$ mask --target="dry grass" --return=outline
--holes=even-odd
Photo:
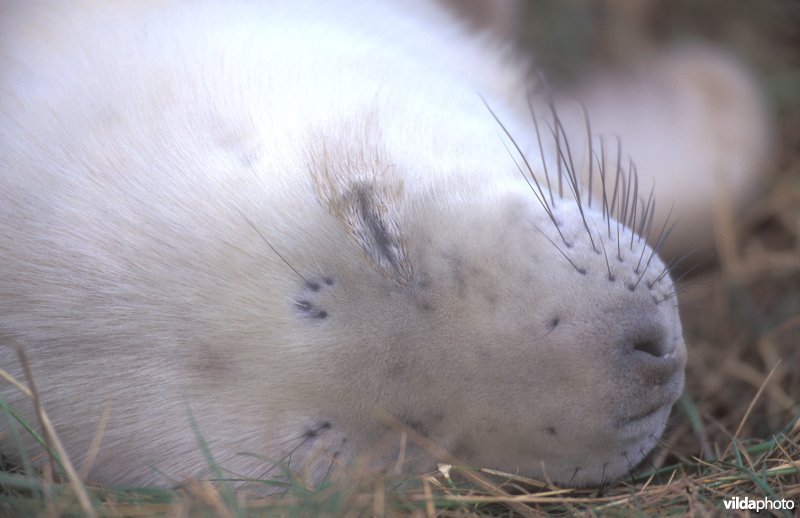
[[[708,461],[690,454],[686,457],[674,448],[663,445],[659,453],[681,457],[681,462],[660,467],[653,465],[607,487],[584,489],[559,488],[545,482],[492,470],[441,465],[436,473],[405,479],[380,475],[364,470],[349,471],[344,467],[322,486],[313,487],[299,479],[290,479],[287,493],[264,497],[251,490],[232,490],[226,481],[187,481],[177,489],[113,489],[89,486],[87,494],[73,475],[55,476],[46,467],[43,474],[0,473],[3,492],[0,511],[19,516],[99,515],[104,516],[342,516],[487,516],[570,514],[639,516],[670,515],[718,515],[723,508],[722,500],[734,497],[800,501],[800,419],[767,440],[728,438],[726,451]],[[701,431],[702,417],[681,432],[691,437]],[[760,406],[758,397],[748,409],[754,412]],[[58,461],[62,466],[69,461],[62,451]],[[409,430],[410,440],[426,441]],[[682,402],[684,409],[693,407],[687,396]],[[761,396],[766,392],[764,384],[756,395]],[[683,413],[690,415],[698,410],[693,409]],[[88,508],[83,498],[91,499]]]
[[[318,516],[405,515],[427,516],[575,514],[598,515],[723,515],[723,499],[734,497],[790,499],[800,508],[800,66],[800,3],[781,0],[748,3],[711,0],[702,3],[653,1],[641,25],[662,40],[684,33],[704,33],[744,54],[764,78],[778,125],[774,176],[755,204],[741,214],[720,213],[716,239],[725,245],[717,263],[689,279],[681,298],[685,334],[690,355],[686,389],[662,441],[639,472],[604,488],[566,489],[523,477],[478,469],[445,467],[437,473],[405,480],[352,471],[317,488],[295,479],[286,495],[264,497],[230,489],[224,482],[190,481],[176,489],[110,489],[83,485],[64,452],[58,451],[56,430],[48,430],[43,438],[55,460],[34,473],[29,464],[0,470],[0,515],[47,516],[97,514],[101,516],[231,516],[254,515]],[[604,40],[604,58],[619,56],[619,35],[612,39],[599,28],[596,36]],[[537,0],[537,9],[553,9],[553,1]],[[573,37],[570,41],[591,45],[593,39]],[[585,57],[579,48],[567,53]],[[409,431],[409,440],[422,440]],[[561,46],[558,34],[551,39]]]

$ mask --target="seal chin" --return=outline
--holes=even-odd
[[[561,467],[553,477],[560,483],[572,486],[585,486],[602,484],[613,480],[633,471],[647,456],[657,444],[666,426],[673,405],[680,393],[683,385],[683,376],[672,385],[678,390],[670,390],[671,394],[663,393],[659,394],[660,402],[644,402],[636,409],[632,409],[627,413],[614,419],[612,426],[617,440],[611,448],[604,446],[598,449],[599,455],[581,465]]]
[[[618,429],[623,430],[631,426],[638,426],[645,423],[654,416],[658,416],[662,413],[668,413],[672,406],[679,398],[683,390],[684,382],[683,360],[675,357],[674,362],[677,366],[670,376],[654,380],[652,385],[639,393],[630,395],[624,407],[618,414],[614,421],[614,427]]]
[[[682,368],[664,382],[654,387],[637,398],[628,397],[618,412],[598,421],[586,420],[581,426],[586,429],[577,436],[555,442],[553,448],[546,452],[539,451],[524,462],[530,475],[548,480],[558,485],[577,487],[599,485],[612,481],[634,470],[656,446],[667,424],[672,407],[683,391],[684,376]]]
[[[633,415],[621,417],[614,426],[623,430],[632,427],[637,427],[646,426],[653,418],[661,415],[665,410],[668,411],[672,403],[667,404],[660,404],[656,406],[651,406]]]
[[[612,481],[631,472],[643,461],[656,445],[666,425],[672,404],[659,406],[645,415],[631,416],[625,419],[622,429],[616,430],[619,441],[612,449],[605,446],[598,448],[598,456],[588,456],[578,462],[547,466],[543,466],[544,475],[548,477],[556,484],[575,487],[596,486]]]

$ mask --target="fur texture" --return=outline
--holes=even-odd
[[[245,476],[262,476],[291,452],[291,466],[324,478],[335,458],[348,462],[367,455],[378,465],[395,458],[399,442],[385,416],[433,440],[461,461],[582,485],[602,482],[628,472],[653,447],[682,388],[686,356],[672,283],[663,263],[634,231],[652,226],[652,208],[634,215],[635,191],[614,197],[597,197],[590,203],[569,167],[551,137],[540,148],[526,104],[527,71],[493,46],[469,35],[437,8],[422,3],[234,1],[4,4],[0,25],[0,332],[25,345],[44,405],[74,460],[82,460],[104,407],[110,403],[111,418],[89,478],[106,483],[151,484],[209,474],[186,411],[190,408],[219,465]],[[5,385],[0,395],[32,422],[32,405]],[[0,347],[0,365],[22,379],[14,349]],[[426,450],[412,448],[410,466],[421,470],[434,462]],[[542,126],[559,127],[541,104]],[[3,451],[13,454],[14,444],[3,434]]]

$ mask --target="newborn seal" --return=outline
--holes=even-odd
[[[0,25],[0,331],[6,342],[23,343],[43,404],[75,464],[83,461],[104,408],[111,412],[89,479],[108,484],[156,484],[209,474],[197,437],[200,433],[220,466],[240,476],[266,476],[275,462],[286,462],[316,481],[326,476],[335,458],[347,464],[381,449],[374,459],[397,459],[393,422],[424,436],[463,463],[534,475],[572,486],[601,483],[627,473],[653,448],[682,389],[686,356],[673,283],[657,252],[669,229],[653,223],[654,203],[625,161],[606,148],[589,148],[589,170],[577,167],[562,125],[539,99],[527,104],[525,70],[491,46],[471,37],[434,6],[364,2],[177,2],[6,4]],[[36,422],[31,403],[5,383],[0,394],[26,421]],[[6,343],[0,349],[1,367],[24,380],[15,350]],[[423,470],[435,461],[425,448],[415,447],[409,467]],[[2,433],[2,452],[13,457],[17,451],[9,433]],[[584,184],[603,185],[600,197]],[[652,228],[653,248],[642,238]]]

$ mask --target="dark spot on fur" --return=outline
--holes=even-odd
[[[445,416],[444,412],[435,412],[430,416],[429,421],[434,426],[440,423],[444,420]]]
[[[232,376],[238,376],[236,364],[232,363],[228,357],[217,349],[206,344],[201,344],[196,353],[192,358],[191,365],[202,373],[203,379],[215,382],[224,382]]]
[[[557,436],[557,433],[555,428],[553,427],[549,427],[545,428],[546,432],[551,436]]]
[[[560,317],[557,316],[550,320],[548,324],[548,331],[552,331],[553,330],[559,325],[560,321]]]
[[[325,421],[316,426],[317,427],[306,429],[303,435],[306,438],[315,438],[321,433],[331,428],[330,422]]]
[[[301,297],[295,300],[294,304],[301,314],[305,317],[320,320],[326,319],[329,315],[328,311],[323,308],[314,300],[319,296],[325,287],[331,287],[334,283],[333,278],[325,276],[317,280],[308,280],[304,282],[303,289],[304,293]]]
[[[475,267],[471,267],[469,270],[470,275],[474,278],[478,279],[486,276],[487,275],[486,271],[480,268]]]
[[[452,277],[453,281],[456,286],[457,290],[459,296],[464,296],[467,288],[467,283],[462,270],[458,267],[455,267],[452,271]]]
[[[465,294],[468,287],[467,278],[464,271],[464,259],[456,252],[452,253],[448,252],[444,252],[442,256],[451,267],[451,279],[456,288],[457,293],[459,297],[463,297]]]
[[[471,457],[475,454],[475,449],[471,444],[466,441],[462,439],[453,447],[452,453],[457,459],[461,460],[465,460]]]
[[[418,283],[419,288],[423,289],[427,289],[431,287],[431,282],[430,277],[426,274],[421,274],[421,278],[422,277]]]
[[[477,356],[480,360],[489,361],[494,357],[496,352],[495,348],[488,346],[484,346],[484,347],[476,351]]]
[[[427,426],[421,421],[413,419],[407,419],[402,422],[409,428],[420,435],[427,436],[428,432],[429,432]]]
[[[409,367],[408,363],[402,360],[398,360],[390,363],[387,369],[387,375],[391,378],[397,378],[402,377]]]
[[[434,310],[433,306],[429,303],[425,301],[424,301],[417,303],[417,308],[422,311],[425,312],[430,312]]]
[[[310,302],[306,300],[301,300],[299,301],[295,301],[295,305],[305,317],[309,318],[320,319],[324,319],[329,316],[327,311],[318,307],[314,305]]]
[[[577,268],[578,273],[582,274],[580,275],[585,275],[587,274],[587,270],[584,268],[579,268],[581,267]]]

